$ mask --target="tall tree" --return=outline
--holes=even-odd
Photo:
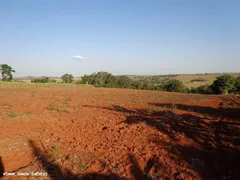
[[[4,81],[8,81],[12,79],[13,77],[12,73],[15,73],[15,70],[12,69],[12,67],[6,64],[1,64],[0,69],[0,71],[2,75],[2,80]]]
[[[214,93],[217,94],[228,94],[229,91],[234,89],[235,81],[234,77],[230,75],[223,75],[218,77],[217,78],[214,82],[213,81],[212,88]]]
[[[61,76],[62,82],[67,83],[71,83],[72,82],[74,77],[70,74],[63,74],[65,75]]]

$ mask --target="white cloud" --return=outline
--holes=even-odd
[[[74,56],[71,58],[79,60],[84,60],[88,59],[88,58],[80,56],[76,55],[78,56]]]

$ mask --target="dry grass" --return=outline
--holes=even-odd
[[[180,76],[169,78],[172,79],[176,79],[182,81],[185,86],[189,88],[194,87],[194,88],[199,87],[199,86],[208,84],[208,85],[213,83],[213,81],[219,76],[223,74],[199,74],[201,75],[195,74],[190,74],[188,75],[178,75]],[[207,81],[199,82],[192,82],[190,81],[194,79],[202,79]],[[229,74],[235,77],[236,77],[240,76],[240,74],[238,73],[231,73]]]

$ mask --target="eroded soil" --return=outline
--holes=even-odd
[[[232,96],[195,95],[160,92],[114,89],[92,88],[0,88],[0,150],[1,162],[0,170],[7,172],[47,172],[49,177],[41,177],[41,179],[142,179],[240,179],[240,98]],[[3,177],[3,179],[15,179],[20,177]],[[22,179],[34,179],[34,177],[22,177]]]

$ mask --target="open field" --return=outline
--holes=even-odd
[[[49,176],[42,179],[88,179],[226,179],[240,179],[239,169],[240,165],[240,97],[228,96],[200,95],[118,89],[93,88],[29,87],[22,88],[16,87],[8,87],[0,85],[0,170],[19,172],[48,172]],[[3,179],[11,179],[11,177],[3,177]],[[29,179],[28,176],[21,179]]]

